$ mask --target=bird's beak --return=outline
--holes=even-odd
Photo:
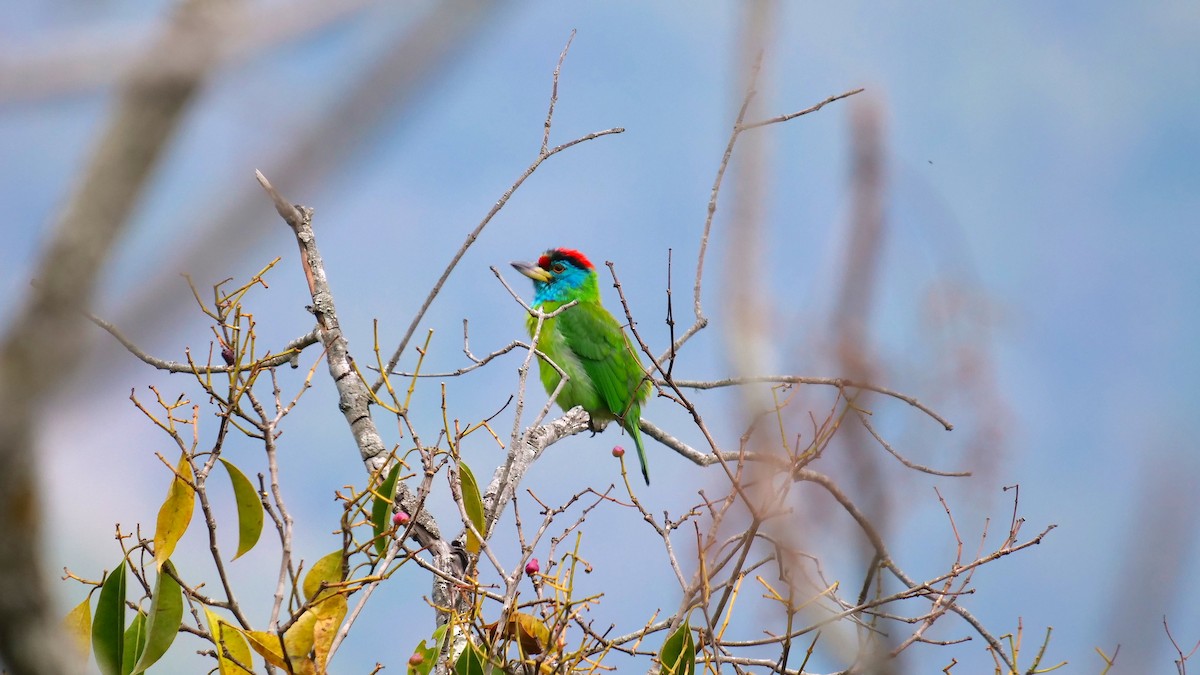
[[[536,281],[547,282],[552,278],[551,274],[539,266],[531,263],[517,261],[510,264],[522,274]]]

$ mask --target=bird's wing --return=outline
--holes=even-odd
[[[637,391],[635,405],[645,400],[650,388],[643,383],[644,372],[639,358],[627,339],[621,327],[608,311],[597,303],[584,303],[565,311],[557,318],[559,331],[567,345],[579,359],[591,380],[596,391],[613,414],[623,416],[630,407],[631,392]]]

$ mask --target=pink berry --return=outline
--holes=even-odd
[[[625,449],[621,446],[618,445],[613,447],[612,451],[612,455],[618,458],[622,457],[625,453]]]
[[[528,561],[524,569],[527,575],[532,575],[536,574],[540,571],[540,567],[539,562],[537,558],[533,558]]]
[[[403,511],[398,511],[393,517],[393,523],[397,526],[402,527],[406,525],[412,518],[407,513]]]
[[[424,661],[424,656],[419,653],[415,653],[410,656],[408,661],[409,665],[414,667],[421,665]]]

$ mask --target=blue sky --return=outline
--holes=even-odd
[[[766,54],[761,108],[770,115],[800,109],[835,93],[862,86],[885,110],[888,186],[886,231],[872,339],[890,385],[963,415],[954,434],[932,434],[907,408],[879,403],[881,422],[922,461],[981,471],[966,487],[949,487],[961,528],[977,531],[985,516],[1006,523],[1010,503],[1000,487],[1019,482],[1027,535],[1057,522],[1044,544],[982,570],[967,605],[997,632],[1056,630],[1047,659],[1071,661],[1070,672],[1100,671],[1093,647],[1123,646],[1117,672],[1160,672],[1171,667],[1162,616],[1184,643],[1200,638],[1200,585],[1187,563],[1198,551],[1197,304],[1200,297],[1200,10],[1194,2],[1004,3],[980,7],[935,1],[899,6],[850,1],[827,9],[796,3],[778,8]],[[477,354],[521,336],[522,316],[487,269],[561,243],[616,264],[650,343],[662,346],[663,263],[669,246],[679,261],[693,261],[712,181],[737,106],[739,5],[731,3],[514,3],[491,12],[407,103],[380,114],[343,155],[330,158],[336,168],[300,185],[277,184],[288,197],[317,208],[318,233],[351,342],[365,358],[376,317],[386,343],[398,339],[428,287],[470,229],[532,159],[540,142],[552,67],[570,30],[578,32],[562,73],[553,138],[560,141],[616,125],[628,131],[576,147],[542,165],[467,254],[423,325],[435,329],[434,367],[460,367],[460,320],[468,317]],[[267,342],[281,343],[308,330],[294,244],[263,201],[215,258],[193,259],[186,253],[224,203],[254,187],[253,177],[349,89],[354,73],[412,24],[415,10],[372,6],[315,33],[239,61],[216,74],[188,116],[141,204],[96,303],[159,355],[177,357],[183,346],[207,349],[208,328],[196,312],[130,313],[129,307],[156,292],[186,307],[185,271],[205,285],[229,276],[243,278],[282,255],[257,312]],[[182,391],[188,383],[156,375],[98,336],[86,371],[46,420],[45,468],[54,533],[48,562],[84,573],[113,565],[112,522],[151,521],[166,482],[152,453],[166,447],[126,401],[130,390],[154,383]],[[849,211],[847,181],[851,99],[782,126],[764,129],[771,163],[764,210],[770,245],[761,264],[779,328],[779,366],[802,374],[833,375],[826,338]],[[9,316],[26,286],[38,245],[73,183],[111,98],[108,90],[28,99],[0,85],[0,199],[7,207],[0,261],[0,310]],[[0,64],[44,56],[64,30],[115,43],[143,33],[162,8],[119,2],[38,7],[0,0]],[[299,516],[333,518],[331,490],[360,479],[361,469],[320,372],[285,467]],[[399,669],[408,647],[372,649],[386,639],[415,644],[428,627],[419,583],[390,590],[370,609],[341,665],[355,673],[382,659]],[[968,298],[959,320],[986,358],[989,386],[958,391],[933,377],[947,365],[921,309],[939,283]],[[915,568],[932,569],[945,560],[944,520],[928,481],[909,479],[894,547]],[[612,472],[608,437],[576,438],[555,447],[528,479],[548,495],[570,495],[578,471]],[[713,478],[652,447],[653,507],[683,510]],[[512,359],[473,381],[449,384],[464,420],[488,415],[514,379]],[[707,304],[716,322],[724,317],[722,252],[733,230],[725,209],[717,214]],[[716,328],[679,365],[699,377],[729,372]],[[612,597],[611,608],[633,607],[671,582],[648,575]],[[951,653],[924,646],[908,656],[914,672],[941,669]],[[990,421],[1004,432],[993,448],[965,455],[967,441]],[[970,673],[990,662],[978,640],[952,652]],[[738,435],[723,398],[700,396],[730,440]],[[646,417],[686,429],[686,418],[653,402]],[[304,542],[313,558],[329,546],[317,526]],[[675,288],[690,288],[690,264],[678,264]],[[615,518],[595,526],[608,538],[627,525]],[[472,461],[484,467],[493,457],[481,446]],[[985,415],[981,391],[1001,402]]]

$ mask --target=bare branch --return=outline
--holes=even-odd
[[[515,192],[534,172],[545,160],[566,149],[583,142],[603,136],[625,132],[623,128],[612,128],[601,131],[594,132],[550,149],[547,153],[539,155],[518,179],[509,187],[484,218],[467,237],[444,270],[413,319],[388,363],[388,372],[394,371],[420,322],[452,272],[467,250],[475,241],[483,230],[506,204]],[[381,377],[371,387],[372,391],[377,391],[384,385]]]
[[[397,538],[389,542],[386,553],[375,566],[371,575],[372,579],[362,590],[362,594],[353,608],[344,619],[327,651],[326,658],[326,663],[330,662],[376,588],[386,577],[384,573],[391,565],[401,550],[401,539]]]
[[[780,376],[770,375],[719,379],[705,381],[672,379],[672,383],[681,388],[704,390],[761,383],[773,383],[806,384],[832,386],[841,389],[859,389],[873,391],[902,401],[916,408],[936,421],[947,430],[953,430],[953,425],[930,407],[920,402],[916,398],[879,385],[842,378],[798,376]],[[655,383],[666,385],[667,381],[655,379]]]
[[[541,147],[541,155],[547,153],[555,106],[558,98],[558,90],[559,78],[562,66],[575,36],[577,31],[573,28],[568,39],[561,52],[559,58],[552,75],[552,90],[546,119],[544,123],[544,132]]]
[[[528,428],[521,436],[519,442],[510,444],[508,458],[495,472],[483,494],[483,501],[488,531],[494,527],[524,476],[534,461],[551,445],[563,438],[588,430],[590,417],[582,407],[577,406],[572,408],[561,417],[548,424]]]
[[[835,95],[831,96],[820,102],[808,108],[790,113],[777,116],[768,119],[740,125],[738,131],[745,131],[773,124],[782,123],[819,110],[828,104],[864,92],[865,88],[858,88]]]
[[[716,453],[704,452],[694,449],[655,425],[643,417],[639,422],[639,428],[648,435],[692,462],[700,466],[707,466],[724,461],[736,462],[740,459],[747,461],[762,461],[769,462],[779,465],[784,463],[779,457],[757,453],[742,453],[731,451],[724,451]]]
[[[145,363],[158,369],[174,373],[185,373],[197,375],[234,372],[236,370],[248,370],[252,368],[271,368],[290,362],[294,364],[299,352],[319,341],[318,331],[314,330],[287,343],[283,349],[256,362],[239,367],[226,365],[210,365],[201,367],[191,363],[183,363],[157,358],[144,351],[123,334],[115,326],[87,310],[83,310],[84,315],[96,325],[106,331],[119,342],[134,356]]]
[[[878,555],[882,566],[887,569],[911,590],[935,590],[928,584],[941,582],[949,577],[1028,547],[1037,545],[1057,525],[1051,525],[1032,539],[1020,544],[1006,543],[1006,545],[989,555],[979,559],[967,566],[955,570],[925,584],[919,584],[905,573],[894,561],[876,528],[831,478],[807,469],[799,469],[794,473],[795,479],[813,482],[822,486],[856,522]],[[990,633],[974,615],[957,603],[951,603],[947,609],[959,615],[973,627],[979,635],[985,639],[996,654],[1010,670],[1014,668],[998,639]]]
[[[1171,631],[1166,617],[1164,614],[1162,621],[1165,632],[1173,648],[1179,657],[1175,660],[1175,664],[1180,675],[1186,675],[1186,662],[1200,650],[1200,642],[1199,640],[1186,655]],[[1115,661],[1116,652],[1113,657]]]
[[[906,467],[929,474],[947,477],[968,477],[973,474],[969,471],[954,472],[937,470],[911,461],[897,451],[880,435],[871,422],[867,414],[852,402],[851,407],[856,413],[863,425],[879,444],[890,454],[902,463]]]
[[[755,123],[745,124],[744,119],[751,103],[756,94],[756,84],[761,65],[761,60],[754,65],[745,94],[711,188],[706,218],[701,235],[693,293],[693,309],[696,321],[656,360],[662,362],[673,356],[694,335],[707,326],[708,320],[703,312],[701,299],[704,268],[707,249],[723,180],[739,136],[744,131],[766,125],[784,122],[819,110],[828,104],[862,92],[861,88],[834,95],[809,108]]]
[[[530,177],[545,160],[575,145],[607,135],[623,133],[624,128],[613,128],[591,133],[554,147],[547,149],[553,118],[554,107],[557,100],[558,79],[562,64],[575,33],[573,31],[561,54],[552,78],[553,84],[548,114],[544,126],[543,142],[536,158],[509,188],[502,195],[480,222],[470,233],[448,264],[412,320],[387,366],[387,372],[394,370],[427,310],[458,263],[483,230],[507,203],[520,186]],[[371,388],[377,392],[383,384],[382,376]]]
[[[275,143],[279,151],[264,160],[264,172],[278,184],[309,190],[365,143],[363,138],[415,98],[415,93],[460,53],[460,45],[489,24],[500,4],[495,0],[468,0],[435,4],[415,18],[396,27],[369,62],[365,63],[311,124],[285,142]],[[272,231],[259,223],[263,217],[261,194],[240,182],[221,188],[220,197],[204,209],[178,214],[176,219],[185,221],[180,230],[196,233],[191,242],[181,248],[143,288],[142,292],[123,308],[118,325],[137,326],[151,319],[160,320],[174,309],[174,298],[166,291],[179,268],[201,269],[253,250],[252,242]],[[280,14],[280,8],[268,3],[270,13]],[[173,49],[156,49],[155,58]],[[289,6],[289,10],[306,11],[302,6]],[[238,241],[241,245],[230,248],[229,241]],[[355,2],[359,0],[334,0],[338,2]]]
[[[370,414],[369,406],[373,399],[371,392],[357,375],[338,321],[332,295],[311,225],[312,209],[294,206],[280,195],[261,172],[256,172],[257,179],[271,198],[277,210],[295,234],[301,253],[301,261],[309,287],[330,374],[339,394],[339,406],[351,430],[369,475],[384,475],[389,455]],[[415,533],[422,544],[432,549],[440,567],[452,570],[454,556],[448,543],[443,541],[434,521],[404,484],[397,485],[396,500],[419,523]]]

